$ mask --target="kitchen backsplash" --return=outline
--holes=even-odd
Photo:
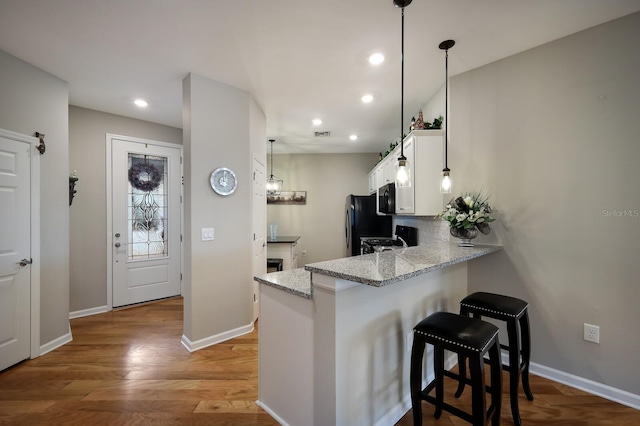
[[[418,229],[418,245],[428,241],[450,241],[449,226],[447,222],[440,218],[426,217],[406,217],[394,215],[393,218],[393,226],[395,230],[395,225],[401,225],[414,227]]]
[[[450,236],[449,228],[449,224],[441,218],[429,217],[419,217],[403,216],[393,215],[393,229],[395,229],[395,225],[401,225],[414,227],[418,229],[418,245],[423,244],[429,241],[458,241],[458,239]],[[491,231],[489,235],[484,235],[480,234],[474,242],[478,244],[501,245],[505,232],[500,219],[500,213],[494,210],[493,214],[496,219],[491,225]]]

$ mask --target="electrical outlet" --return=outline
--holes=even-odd
[[[302,256],[306,256],[307,254],[307,252],[305,248],[303,251],[302,249]]]
[[[584,340],[590,342],[596,343],[599,344],[599,326],[584,323]]]

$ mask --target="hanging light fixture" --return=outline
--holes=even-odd
[[[448,119],[448,86],[449,88],[448,79],[448,50],[455,45],[455,40],[445,40],[439,44],[439,48],[445,51],[445,72],[446,76],[445,85],[445,125],[444,129],[445,145],[445,166],[442,172],[442,179],[439,192],[448,194],[451,193],[452,182],[450,176],[450,170],[448,167],[448,133],[447,131],[449,122]]]
[[[270,176],[267,180],[266,185],[266,194],[269,196],[275,196],[280,194],[282,190],[283,180],[278,178],[273,175],[273,143],[276,141],[273,139],[268,140],[271,144],[271,156],[270,160],[271,164],[271,172]]]
[[[396,187],[411,187],[411,174],[410,163],[404,155],[403,144],[403,132],[404,118],[403,114],[404,92],[404,8],[410,4],[413,0],[393,0],[394,6],[401,8],[401,20],[402,24],[401,43],[401,112],[400,116],[401,120],[400,133],[400,139],[401,151],[396,168]]]

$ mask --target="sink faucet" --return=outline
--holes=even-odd
[[[398,236],[397,235],[397,239],[401,241],[403,245],[403,248],[408,248],[408,244],[406,242],[402,237]]]

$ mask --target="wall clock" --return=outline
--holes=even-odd
[[[232,194],[235,190],[237,186],[237,180],[236,176],[234,172],[228,168],[224,167],[220,167],[213,171],[210,178],[210,184],[213,190],[218,194],[223,196],[227,196]]]

